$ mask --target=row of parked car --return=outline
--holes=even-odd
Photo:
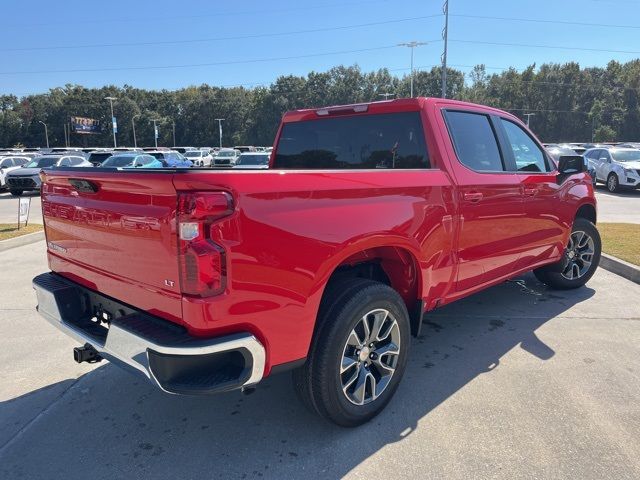
[[[544,144],[548,152],[557,162],[560,156],[577,154],[583,157],[593,180],[594,186],[599,182],[604,183],[609,192],[617,192],[623,189],[635,189],[640,188],[640,143],[629,142],[625,143],[604,143],[600,144],[588,143]]]
[[[19,196],[26,191],[39,190],[41,183],[39,174],[41,170],[56,167],[95,167],[121,169],[156,168],[229,168],[268,169],[271,147],[258,147],[242,146],[231,148],[212,148],[176,147],[172,149],[160,147],[146,148],[130,148],[122,147],[113,149],[101,148],[81,149],[77,148],[31,149],[10,149],[0,150],[0,188],[9,190],[12,195]]]

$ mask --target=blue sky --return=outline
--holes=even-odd
[[[267,85],[280,75],[289,74],[304,75],[312,70],[323,71],[340,64],[358,64],[365,71],[386,67],[400,75],[408,72],[409,50],[393,45],[413,40],[431,42],[415,50],[415,66],[428,68],[439,62],[443,44],[439,40],[444,20],[441,14],[442,0],[318,0],[305,2],[290,0],[219,2],[200,0],[127,0],[95,1],[3,0],[0,36],[0,93],[21,95],[43,92],[53,87],[71,83],[94,87],[110,84],[157,89],[172,89],[205,83],[212,85]],[[451,0],[449,26],[449,64],[467,71],[472,64],[485,63],[491,73],[511,66],[520,69],[531,63],[578,61],[582,66],[602,66],[613,59],[623,62],[640,57],[640,0]],[[594,26],[512,20],[506,18],[616,25],[612,26]],[[527,44],[538,47],[495,45],[477,42]],[[112,45],[143,42],[147,45]]]

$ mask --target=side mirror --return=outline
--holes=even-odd
[[[564,156],[560,156],[558,163],[558,172],[562,175],[568,175],[583,172],[586,170],[584,158],[578,155],[568,155]]]

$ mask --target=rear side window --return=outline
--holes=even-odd
[[[518,125],[508,120],[501,118],[501,122],[505,130],[508,140],[513,152],[517,170],[523,172],[549,172],[544,153],[527,133]]]
[[[274,163],[274,168],[287,169],[425,169],[431,167],[429,159],[419,112],[398,113],[327,118],[284,124],[281,134]]]
[[[445,116],[450,135],[460,162],[473,170],[480,172],[488,172],[505,171],[495,134],[492,127],[488,116],[470,112],[446,111]]]

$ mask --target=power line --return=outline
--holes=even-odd
[[[571,25],[595,27],[620,28],[635,29],[640,29],[640,25],[605,24],[601,23],[592,23],[557,20],[550,20],[526,18],[509,17],[489,16],[461,14],[450,14],[450,16],[456,17],[493,20],[508,21],[515,21],[535,23]]]
[[[615,50],[580,47],[572,47],[549,45],[528,44],[495,42],[472,40],[450,39],[451,42],[466,43],[480,44],[500,46],[510,46],[521,47],[540,48],[569,50],[592,51],[596,52],[617,53],[636,54],[640,54],[640,51]]]
[[[160,65],[121,67],[91,68],[82,68],[63,70],[40,70],[0,72],[0,75],[18,75],[68,73],[115,71],[150,70],[182,68],[197,67],[218,66],[259,63],[284,60],[289,60],[355,53],[375,51],[396,48],[396,44],[384,46],[360,49],[336,51],[311,54],[255,59],[192,64]]]
[[[38,23],[26,22],[11,22],[3,25],[3,29],[11,27],[18,27],[22,28],[26,25],[29,27],[58,27],[65,24],[77,25],[113,23],[119,23],[140,22],[146,25],[152,22],[169,21],[173,24],[176,20],[187,19],[198,19],[205,18],[270,14],[323,9],[338,7],[342,8],[347,7],[386,3],[391,0],[369,0],[363,1],[346,3],[344,2],[312,5],[308,5],[303,7],[283,8],[279,9],[273,8],[262,10],[252,10],[229,12],[203,13],[191,15],[178,15],[167,17],[134,17],[114,19],[102,19],[89,18],[73,20]]]
[[[210,42],[274,37],[302,34],[345,30],[375,26],[400,23],[433,18],[443,16],[440,14],[429,15],[357,24],[301,30],[255,34],[237,36],[205,38],[195,39],[137,42],[117,43],[95,44],[82,44],[54,46],[7,48],[0,49],[1,52],[22,51],[39,51],[73,49],[102,48],[146,46],[173,45]]]

